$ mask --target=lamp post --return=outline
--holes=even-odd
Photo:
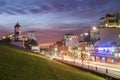
[[[64,60],[63,55],[63,51],[61,51],[62,59],[63,60]]]
[[[90,37],[91,39],[90,44],[91,42],[91,47],[93,51],[92,53],[95,53],[95,44],[99,39],[100,41],[99,33],[99,29],[95,26],[93,26],[91,30],[91,36]]]
[[[57,57],[57,53],[58,49],[56,46],[54,49],[54,56]]]
[[[81,53],[82,63],[82,65],[85,58],[86,45],[86,42],[82,42],[82,46]]]
[[[62,52],[61,50],[62,56],[62,60],[64,60],[64,56],[65,48],[64,50],[65,46],[65,43],[63,39],[62,48]]]
[[[95,42],[99,40],[100,39],[99,34],[99,29],[95,26],[93,26],[91,32],[92,36],[91,37],[91,41],[94,47]]]
[[[88,36],[89,34],[87,32],[83,35]]]
[[[90,41],[90,34],[91,33],[87,32],[82,35],[83,39],[81,42],[81,59],[83,65],[83,62],[86,56],[87,56],[86,53],[86,48]]]

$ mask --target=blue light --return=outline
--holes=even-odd
[[[111,50],[111,47],[98,47],[98,50]]]
[[[113,49],[111,51],[113,55],[115,52],[115,50]]]
[[[99,54],[100,55],[110,55],[112,53],[111,49],[112,51],[112,47],[96,47],[95,49],[95,53]]]

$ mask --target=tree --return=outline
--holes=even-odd
[[[38,46],[38,45],[37,41],[33,39],[28,39],[30,40],[25,41],[25,46],[27,49],[31,49],[32,46]]]

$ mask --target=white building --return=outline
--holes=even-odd
[[[40,53],[40,47],[38,46],[33,46],[32,45],[31,50],[36,53]]]
[[[101,18],[100,20],[100,24],[99,28],[95,29],[90,31],[90,35],[91,41],[95,42],[94,43],[94,53],[90,55],[92,56],[91,59],[97,61],[112,63],[115,62],[120,62],[120,10],[115,12],[105,15],[107,16]]]
[[[65,40],[65,45],[68,46],[77,46],[77,39],[78,39],[76,35],[72,34],[65,34],[64,38]]]
[[[99,34],[100,40],[98,40],[95,44],[95,46],[115,46],[113,45],[119,46],[120,44],[120,28],[99,28]]]
[[[28,31],[27,34],[27,38],[30,39],[36,40],[36,35],[34,31]]]
[[[104,17],[103,16],[100,20],[100,27],[113,27],[120,28],[120,10],[119,10],[117,11],[116,11],[112,13],[108,14]]]
[[[65,34],[64,36],[65,42],[65,46],[69,47],[68,48],[68,51],[72,53],[76,52],[78,43],[78,36],[77,36],[73,34]]]
[[[106,63],[120,62],[120,28],[114,25],[113,26],[113,27],[109,25],[107,28],[106,26],[98,28],[99,30],[99,34],[97,35],[101,38],[93,45],[97,46],[94,51],[95,51],[93,55],[94,57],[93,58],[97,61],[108,62]]]

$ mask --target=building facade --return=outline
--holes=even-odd
[[[33,31],[28,31],[27,34],[27,38],[31,40],[31,39],[36,40],[36,33]]]
[[[82,38],[80,42],[79,43],[78,50],[81,54],[82,55],[81,58],[85,58],[85,60],[88,59],[94,61],[104,62],[111,63],[120,63],[120,11],[117,11],[106,15],[106,17],[102,17],[100,20],[100,24],[99,27],[91,29],[90,31],[82,34],[81,37]],[[85,46],[82,45],[85,43]]]
[[[76,52],[78,43],[78,36],[73,34],[65,34],[64,36],[65,42],[65,46],[67,46],[69,52],[73,53]]]
[[[106,16],[101,18],[100,21],[100,27],[113,27],[120,28],[120,10],[114,12],[113,13],[107,14],[106,15]]]
[[[116,62],[120,62],[120,10],[116,11],[112,13],[106,15],[106,17],[102,17],[100,20],[100,25],[98,29],[98,34],[97,34],[100,38],[99,40],[95,42],[94,47],[94,53],[92,54],[91,55],[92,60],[103,62],[112,63]],[[94,34],[93,36],[95,36]]]
[[[95,46],[107,46],[105,47],[112,46],[120,46],[120,28],[99,28],[99,34],[98,34],[100,38],[100,40],[98,40],[95,44]]]

